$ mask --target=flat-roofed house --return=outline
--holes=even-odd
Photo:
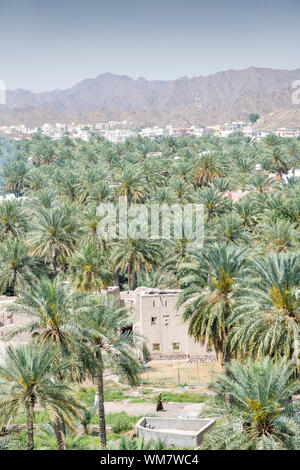
[[[140,334],[145,340],[146,345],[151,357],[158,359],[197,359],[202,362],[212,362],[216,360],[216,354],[205,346],[195,341],[188,333],[188,324],[183,322],[182,317],[182,308],[177,309],[176,306],[180,290],[163,289],[164,290],[141,287],[132,292],[120,292],[121,300],[124,304],[133,313],[133,330]]]

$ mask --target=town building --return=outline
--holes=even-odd
[[[275,135],[285,138],[296,138],[300,137],[300,128],[286,128],[282,127],[284,128],[280,128],[275,131]]]
[[[121,301],[132,313],[133,317],[133,323],[132,327],[134,332],[144,338],[144,341],[151,358],[156,359],[168,359],[172,360],[177,359],[195,359],[201,362],[212,362],[216,361],[216,356],[214,352],[206,346],[194,341],[194,340],[188,333],[188,324],[183,322],[182,317],[182,308],[177,309],[176,305],[178,300],[179,290],[166,289],[162,290],[145,287],[141,287],[133,291],[119,293]]]

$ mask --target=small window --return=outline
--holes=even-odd
[[[157,317],[151,317],[151,325],[156,325],[157,323]]]
[[[153,351],[160,351],[160,344],[158,343],[154,343],[153,346]]]
[[[167,301],[165,301],[165,307],[167,307],[168,303],[167,305]]]
[[[173,343],[173,350],[175,350],[175,351],[180,349],[180,343]]]
[[[153,299],[153,307],[155,307],[155,301]]]

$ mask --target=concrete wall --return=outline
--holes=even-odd
[[[215,425],[215,419],[183,419],[161,418],[143,417],[145,418],[140,419],[136,426],[137,437],[143,437],[146,442],[160,440],[164,441],[166,445],[181,448],[196,448],[201,442],[204,434]],[[146,427],[150,425],[150,428]]]

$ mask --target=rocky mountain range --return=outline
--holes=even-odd
[[[122,76],[105,73],[94,79],[86,79],[69,89],[38,93],[21,89],[7,92],[7,104],[0,106],[0,125],[15,124],[39,125],[45,122],[98,122],[104,120],[127,120],[131,126],[159,124],[188,125],[207,125],[247,118],[250,113],[256,112],[263,116],[279,113],[279,117],[289,112],[289,116],[295,116],[295,119],[289,119],[289,124],[298,122],[300,115],[300,105],[292,105],[292,83],[296,80],[300,80],[300,69],[291,71],[251,67],[244,70],[231,70],[210,75],[191,78],[184,77],[178,80],[162,81],[158,80],[150,81],[143,78],[133,79],[127,76]]]

